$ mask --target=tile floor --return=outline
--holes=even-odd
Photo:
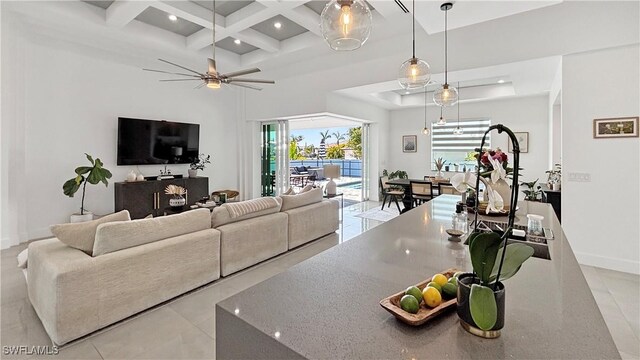
[[[336,241],[327,240],[313,243],[242,272],[218,281],[81,339],[61,348],[58,356],[32,356],[32,358],[67,359],[194,359],[215,358],[215,321],[214,304],[285,270],[294,265],[335,245]],[[607,323],[623,359],[640,359],[640,276],[583,266],[583,271]],[[15,257],[26,245],[22,244],[0,252],[1,278],[0,308],[1,316],[0,341],[3,347],[7,345],[51,345],[50,341],[28,300],[26,286],[22,273],[17,269]],[[345,208],[343,225],[340,229],[340,242],[348,240],[383,223],[354,216],[381,204],[376,202],[365,202]],[[9,356],[2,354],[1,358],[28,358],[24,356]]]

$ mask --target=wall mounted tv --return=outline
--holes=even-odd
[[[193,159],[198,157],[199,151],[199,124],[194,124],[118,117],[118,138],[117,165],[141,165],[164,164],[183,164],[190,163]]]

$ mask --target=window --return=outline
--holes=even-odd
[[[471,160],[465,160],[468,153],[480,147],[483,134],[491,125],[491,120],[487,118],[483,119],[470,119],[460,120],[460,126],[463,130],[463,135],[453,135],[453,131],[457,126],[457,121],[450,121],[443,125],[432,124],[432,159],[431,170],[436,170],[433,160],[441,157],[445,160],[447,165],[451,165],[450,171],[454,171],[453,164],[459,164],[459,171],[462,171],[464,165],[473,169],[475,165],[475,161]],[[491,134],[487,134],[485,148],[490,148],[491,144]]]

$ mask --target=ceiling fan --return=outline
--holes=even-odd
[[[261,88],[247,84],[250,83],[275,84],[275,81],[258,79],[238,78],[238,77],[254,73],[260,72],[260,68],[253,68],[222,74],[217,71],[215,56],[215,0],[213,0],[212,20],[213,24],[213,57],[207,59],[208,64],[208,68],[206,72],[202,73],[168,61],[163,59],[158,60],[190,72],[191,74],[179,73],[150,69],[142,69],[148,71],[181,76],[188,78],[166,79],[158,80],[162,82],[185,81],[202,81],[196,88],[197,89],[206,86],[209,88],[216,89],[220,88],[222,83],[256,90],[262,90]]]

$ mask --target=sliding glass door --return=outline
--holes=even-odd
[[[261,196],[276,196],[287,190],[289,186],[289,165],[288,142],[289,132],[288,121],[284,120],[280,120],[272,122],[266,122],[262,123],[261,139]]]

